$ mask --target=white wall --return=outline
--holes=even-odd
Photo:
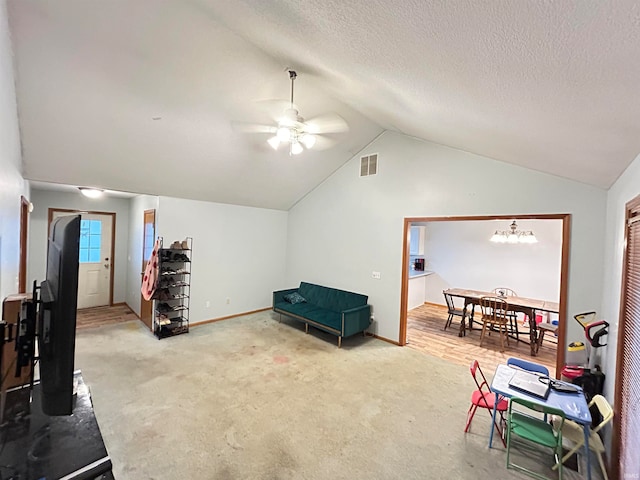
[[[537,244],[499,244],[488,241],[495,230],[509,230],[510,220],[499,221],[445,221],[428,223],[426,229],[426,269],[436,272],[427,277],[426,302],[446,305],[441,290],[449,288],[464,288],[487,291],[497,287],[509,287],[523,297],[541,299],[558,302],[560,294],[560,283],[562,236],[562,220],[517,220],[519,230],[533,230],[538,240]]]
[[[287,248],[287,212],[281,211],[164,197],[160,197],[157,224],[157,233],[164,238],[165,244],[188,237],[193,237],[190,319],[192,323],[255,310],[272,306],[272,291],[285,287],[285,267]],[[226,303],[228,297],[231,303]]]
[[[21,173],[21,152],[12,60],[12,50],[8,25],[6,4],[5,0],[0,0],[0,300],[10,294],[18,292],[20,216],[21,195],[29,198],[29,184],[23,180]]]
[[[140,317],[141,297],[141,279],[142,265],[143,233],[144,211],[156,209],[156,224],[159,218],[158,207],[159,199],[157,196],[139,195],[130,199],[129,222],[129,229],[127,266],[126,303]]]
[[[59,191],[51,191],[32,188],[31,200],[35,208],[30,218],[28,277],[29,286],[35,280],[39,282],[45,279],[48,230],[48,208],[71,209],[85,211],[116,212],[115,237],[114,284],[113,303],[120,303],[125,301],[125,293],[127,281],[127,260],[129,217],[129,198],[104,197],[99,199],[90,199],[78,193],[71,193]]]
[[[383,337],[397,341],[399,337],[400,298],[403,242],[403,217],[414,217],[503,214],[512,215],[531,213],[569,213],[573,214],[569,279],[568,314],[591,309],[599,310],[602,287],[606,192],[601,189],[391,132],[385,132],[290,210],[289,220],[287,280],[290,287],[304,280],[367,294],[375,316],[374,332]],[[375,152],[379,154],[379,175],[358,178],[359,156]],[[381,272],[381,280],[372,279],[373,270]],[[569,321],[569,329],[577,330]]]
[[[608,345],[603,356],[603,368],[608,376],[605,382],[605,395],[612,403],[614,397],[615,375],[621,288],[625,229],[624,220],[626,203],[640,195],[640,154],[619,178],[608,192],[607,207],[606,240],[604,284],[601,317],[610,323],[608,339]]]

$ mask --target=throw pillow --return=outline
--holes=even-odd
[[[292,304],[294,304],[306,302],[306,299],[298,293],[297,292],[293,292],[284,296],[284,300]]]

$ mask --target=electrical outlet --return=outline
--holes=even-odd
[[[210,301],[207,300],[205,303],[205,307],[208,308],[210,307]]]
[[[381,273],[379,272],[373,271],[372,274],[372,278],[376,279],[380,279],[381,277]]]
[[[226,304],[230,304],[230,299],[228,296],[226,299]]]

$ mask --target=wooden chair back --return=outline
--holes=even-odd
[[[480,304],[482,312],[482,318],[483,322],[496,323],[496,324],[508,322],[508,303],[505,299],[497,297],[486,296],[480,298]]]
[[[509,288],[505,287],[497,287],[492,290],[492,293],[496,294],[499,298],[510,297],[518,297],[517,293],[513,290]]]
[[[450,294],[448,294],[443,291],[443,294],[445,298],[448,310],[448,313],[454,313],[455,309],[453,298]]]

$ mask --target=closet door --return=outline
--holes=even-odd
[[[620,318],[619,323],[615,397],[613,474],[618,478],[623,479],[640,478],[640,456],[637,449],[637,442],[640,437],[640,241],[640,196],[627,204],[625,233],[626,247],[624,256]]]

